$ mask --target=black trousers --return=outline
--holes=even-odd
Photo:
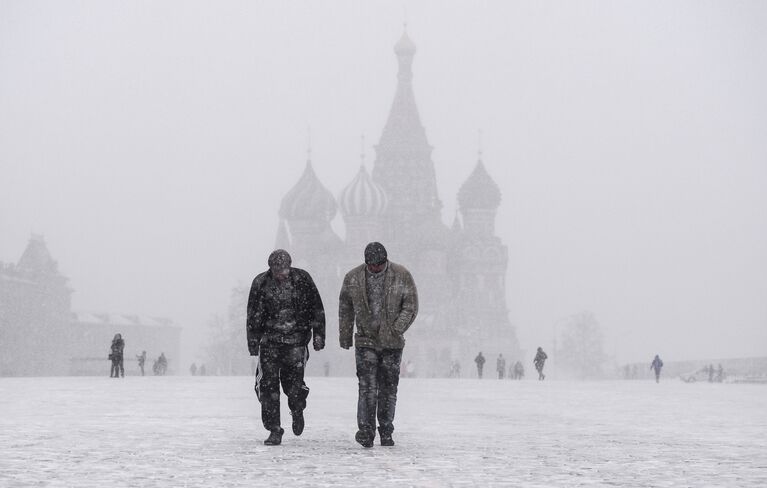
[[[388,349],[378,350],[364,347],[355,349],[356,366],[359,383],[359,390],[357,416],[358,429],[375,436],[376,416],[378,420],[379,430],[382,434],[391,434],[394,429],[393,422],[395,413],[402,349]]]
[[[110,377],[117,377],[124,376],[123,357],[119,356],[117,357],[113,357],[112,362],[110,373]]]
[[[262,344],[260,348],[259,362],[257,366],[256,377],[256,392],[261,403],[261,412],[263,425],[268,431],[276,430],[281,427],[280,418],[280,384],[288,399],[288,406],[292,412],[305,410],[309,389],[304,382],[304,373],[309,354],[307,346],[303,345],[298,346],[277,344]]]

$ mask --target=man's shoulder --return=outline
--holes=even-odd
[[[359,277],[364,271],[366,267],[364,263],[353,268],[345,274],[344,281],[353,279],[354,278]]]
[[[389,261],[389,266],[392,271],[397,274],[407,275],[411,274],[407,268],[403,265],[395,263],[391,261]]]
[[[260,287],[266,280],[268,276],[268,270],[259,274],[253,279],[252,284],[252,289],[255,288]]]

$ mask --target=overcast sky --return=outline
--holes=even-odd
[[[74,309],[167,316],[187,328],[185,345],[196,348],[209,315],[226,310],[231,288],[261,272],[274,243],[280,199],[302,174],[307,154],[307,127],[311,127],[312,161],[319,179],[336,195],[355,175],[360,162],[360,135],[365,134],[364,154],[370,166],[395,90],[397,64],[392,50],[405,22],[418,51],[414,63],[414,91],[433,152],[445,223],[453,221],[457,190],[476,164],[480,128],[485,166],[504,192],[496,229],[509,248],[508,303],[523,349],[549,344],[557,322],[581,310],[592,310],[605,330],[608,351],[621,361],[650,359],[658,352],[665,360],[767,355],[767,3],[758,1],[366,2],[0,1],[0,261],[16,262],[33,232],[43,234],[62,272],[72,280]]]

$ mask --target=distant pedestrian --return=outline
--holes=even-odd
[[[195,363],[193,362],[190,367],[190,374],[193,376],[195,376],[197,372],[197,367]]]
[[[476,357],[475,356],[474,362],[476,363],[478,378],[482,380],[483,372],[483,367],[486,361],[486,360],[481,351],[480,351]]]
[[[325,361],[323,366],[324,368],[324,375],[325,377],[329,377],[330,369],[330,363],[329,361]]]
[[[656,381],[656,383],[659,383],[659,377],[663,366],[663,362],[659,357],[657,354],[651,364],[650,369],[654,370]]]
[[[449,377],[454,378],[459,378],[460,376],[460,362],[457,360],[453,360],[450,366]]]
[[[144,367],[146,359],[146,351],[142,351],[142,355],[137,355],[138,366],[139,366],[141,372],[141,376],[145,376]]]
[[[716,378],[716,382],[723,382],[724,376],[724,371],[722,366],[720,362],[718,365]]]
[[[707,371],[708,373],[708,382],[713,382],[715,369],[714,368],[712,364],[709,364]]]
[[[206,376],[206,369],[205,364],[201,364],[200,368],[199,366],[198,375],[201,376]]]
[[[158,357],[157,362],[157,374],[160,375],[165,375],[167,371],[167,359],[164,354],[164,352],[161,352],[161,355]]]
[[[111,345],[109,357],[111,361],[111,366],[110,377],[118,378],[119,377],[124,377],[123,353],[125,344],[119,332],[114,337]]]
[[[524,374],[524,368],[523,364],[519,361],[516,361],[516,362],[513,367],[514,369],[514,379],[520,380],[523,378]]]
[[[536,355],[534,359],[534,364],[539,375],[539,380],[545,380],[545,375],[543,372],[544,367],[547,356],[545,352],[543,351],[542,347],[538,347]]]
[[[496,363],[496,367],[498,375],[498,379],[503,379],[504,377],[505,372],[506,368],[506,361],[501,352],[498,357]]]

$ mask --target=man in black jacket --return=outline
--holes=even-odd
[[[280,424],[280,383],[287,396],[292,418],[292,428],[295,435],[301,435],[304,428],[304,419],[303,415],[309,390],[304,381],[304,369],[309,356],[308,343],[312,340],[315,351],[323,350],[325,343],[325,320],[324,309],[320,295],[309,273],[301,269],[291,267],[291,257],[285,250],[279,249],[271,253],[268,260],[269,270],[256,276],[252,284],[247,307],[247,341],[250,355],[260,357],[257,365],[255,390],[261,404],[262,420],[264,427],[271,432],[264,445],[280,445],[284,431]]]

